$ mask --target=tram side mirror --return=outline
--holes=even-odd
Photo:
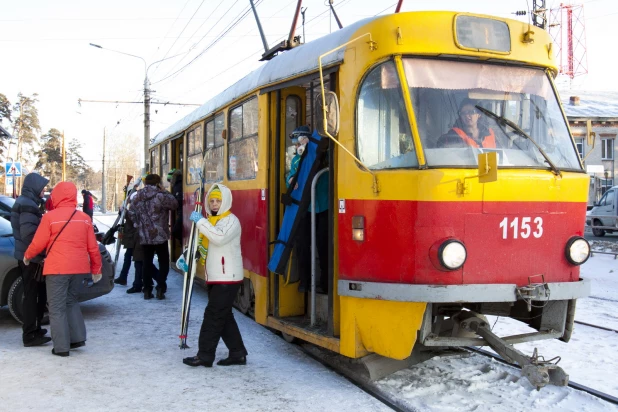
[[[317,127],[318,134],[323,137],[327,137],[329,133],[333,137],[337,136],[339,128],[339,121],[340,117],[339,106],[337,96],[334,92],[329,91],[324,94],[325,100],[325,107],[322,103],[322,94],[318,95],[316,101]],[[324,124],[324,115],[323,110],[326,110],[326,124]]]

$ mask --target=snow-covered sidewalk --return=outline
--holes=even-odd
[[[68,359],[51,355],[51,344],[25,349],[21,343],[21,327],[11,318],[7,308],[0,308],[0,411],[40,410],[49,411],[190,411],[194,410],[247,411],[283,410],[288,411],[324,410],[340,411],[345,410],[363,411],[390,410],[386,406],[330,370],[308,357],[297,348],[238,312],[235,315],[249,353],[247,366],[203,368],[192,368],[182,364],[182,358],[196,354],[198,332],[207,299],[205,291],[198,287],[194,291],[188,343],[191,349],[179,350],[178,345],[182,277],[173,271],[169,274],[167,299],[145,301],[140,294],[130,295],[125,293],[127,287],[117,286],[110,294],[82,304],[88,332],[87,346],[70,352]],[[227,350],[221,341],[216,359],[227,357]]]

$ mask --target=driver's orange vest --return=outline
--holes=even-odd
[[[468,136],[462,129],[455,127],[451,128],[458,134],[460,138],[464,141],[470,146],[477,148],[479,148],[478,143],[473,139]],[[494,133],[492,129],[487,129],[489,130],[489,134],[483,138],[482,143],[482,148],[496,148],[495,137]]]

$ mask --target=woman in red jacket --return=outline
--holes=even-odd
[[[54,188],[51,196],[54,209],[44,215],[32,241],[24,255],[24,263],[28,264],[30,259],[45,251],[47,256],[44,262],[43,275],[45,275],[48,299],[51,334],[54,347],[52,353],[59,356],[69,356],[69,350],[85,345],[86,337],[85,325],[78,302],[77,294],[84,274],[91,274],[95,283],[101,279],[102,262],[92,226],[92,221],[88,215],[76,209],[77,203],[77,188],[72,182],[61,182]]]

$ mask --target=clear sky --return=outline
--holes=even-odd
[[[250,0],[110,0],[103,2],[76,0],[0,0],[0,49],[3,59],[0,69],[0,91],[14,104],[18,92],[28,95],[39,93],[38,109],[43,133],[52,127],[64,131],[68,139],[77,138],[85,145],[84,156],[97,170],[100,166],[103,129],[113,136],[143,136],[143,104],[82,103],[79,107],[77,99],[142,101],[145,69],[142,60],[110,51],[114,50],[142,57],[148,64],[180,54],[150,68],[148,74],[153,89],[152,100],[162,102],[202,104],[260,65],[259,58],[263,49],[253,14],[249,14],[219,39],[220,35],[247,10]],[[604,45],[613,46],[617,35],[618,2],[614,0],[582,0],[585,13],[589,73],[573,80],[571,87],[579,89],[618,91],[618,78],[615,74],[618,57]],[[425,1],[404,0],[402,11],[425,10],[443,10],[466,11],[527,20],[513,15],[516,10],[527,10],[533,0],[498,1],[494,0]],[[255,0],[270,47],[287,36],[297,0]],[[346,25],[365,17],[394,12],[397,0],[335,0],[334,4],[342,23]],[[338,28],[329,14],[326,0],[304,0],[306,41],[310,41]],[[188,113],[196,107],[153,105],[151,111],[151,137]],[[558,6],[561,1],[547,0],[548,7]],[[104,49],[92,48],[89,43],[100,44]]]

